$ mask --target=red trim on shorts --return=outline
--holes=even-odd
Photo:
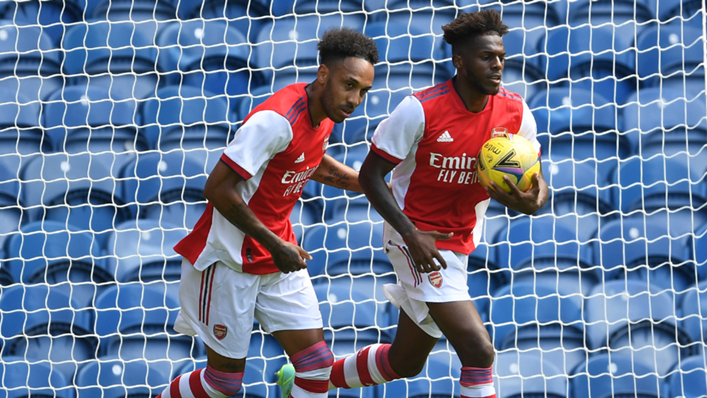
[[[411,258],[404,248],[400,246],[396,245],[397,248],[402,252],[406,259],[409,266],[409,268],[414,279],[414,287],[415,287],[422,283],[421,277],[417,271],[413,263]]]
[[[356,366],[359,379],[364,386],[370,386],[376,384],[373,380],[368,367],[368,360],[369,352],[371,347],[370,346],[361,350],[357,353],[356,362]]]
[[[328,393],[329,380],[312,380],[295,377],[294,384],[304,390],[310,393]]]
[[[330,381],[335,387],[340,388],[351,388],[346,382],[345,374],[344,369],[345,358],[336,361],[332,366],[331,376],[330,377]]]
[[[202,312],[203,294],[204,288],[205,272],[201,272],[201,284],[200,288],[199,305],[198,304],[199,310],[199,314],[198,319],[201,323],[202,319]]]
[[[209,286],[208,300],[206,308],[206,324],[208,327],[209,323],[210,311],[211,303],[211,299],[213,288],[213,279],[214,279],[216,263],[211,266],[211,268],[212,268],[210,277]]]
[[[192,373],[189,378],[189,384],[191,392],[193,393],[195,397],[207,397],[209,396],[206,392],[202,384],[200,375],[204,369],[200,369],[193,372]]]

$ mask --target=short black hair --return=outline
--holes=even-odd
[[[332,28],[327,30],[318,44],[318,48],[321,64],[328,64],[342,60],[348,57],[355,57],[363,59],[374,65],[379,61],[377,46],[374,41],[360,32],[350,28],[343,27],[341,28]]]
[[[443,27],[444,35],[443,37],[446,42],[451,45],[454,53],[455,46],[467,43],[479,36],[491,34],[496,34],[502,36],[508,33],[508,26],[503,23],[501,19],[501,15],[494,9],[487,9],[476,12],[468,13],[463,13],[451,22]]]

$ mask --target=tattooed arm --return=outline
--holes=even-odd
[[[306,268],[305,258],[311,261],[311,257],[306,251],[299,247],[283,240],[265,227],[244,201],[236,188],[237,184],[244,179],[223,162],[218,162],[207,181],[203,192],[206,199],[213,205],[216,210],[235,226],[264,246],[271,254],[275,264],[281,271],[286,273]]]
[[[362,191],[358,182],[358,172],[334,159],[330,156],[325,154],[317,170],[311,178],[315,181],[335,187],[340,189],[361,192]]]

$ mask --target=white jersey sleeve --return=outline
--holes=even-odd
[[[385,157],[392,161],[397,160],[397,163],[407,158],[411,151],[412,147],[422,139],[425,126],[425,120],[423,107],[419,100],[413,96],[407,96],[403,100],[393,111],[390,117],[379,124],[372,138],[373,147],[378,153],[383,152],[389,156]]]
[[[278,153],[284,151],[292,141],[293,135],[290,123],[281,115],[273,111],[263,110],[254,114],[239,128],[234,137],[224,151],[224,156],[231,160],[235,165],[234,169],[244,178],[248,179],[257,174],[261,167]]]
[[[537,139],[537,125],[533,115],[525,101],[523,101],[523,114],[522,118],[521,125],[517,134],[525,138],[531,142],[539,154],[541,150],[540,145]]]

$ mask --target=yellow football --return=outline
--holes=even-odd
[[[532,175],[536,172],[540,172],[539,154],[530,141],[521,136],[512,134],[503,134],[494,137],[485,142],[477,158],[477,164],[479,180],[484,186],[491,187],[490,182],[493,181],[506,192],[510,192],[510,188],[502,177],[506,174],[515,185],[522,191],[528,190],[532,185]]]

